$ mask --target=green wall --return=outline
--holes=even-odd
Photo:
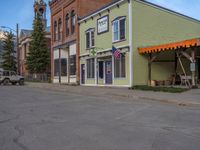
[[[129,24],[128,7],[128,3],[129,2],[125,1],[119,5],[119,9],[117,6],[110,8],[110,12],[107,11],[101,12],[101,16],[97,15],[92,18],[88,19],[86,22],[82,22],[80,25],[80,55],[89,54],[89,50],[86,50],[86,37],[85,33],[88,29],[93,28],[95,28],[95,47],[100,48],[102,48],[98,51],[111,50],[113,44],[115,47],[124,46],[128,46],[129,44]],[[121,16],[126,16],[126,40],[116,43],[112,43],[112,21],[118,17],[120,17]],[[102,17],[108,15],[109,15],[109,32],[104,33],[99,35],[97,33],[97,20]],[[114,79],[113,84],[114,85],[129,85],[130,72],[129,61],[129,52],[126,52],[126,78],[119,78]],[[95,79],[86,79],[86,84],[95,84]],[[81,60],[81,64],[85,64],[86,66],[86,62],[85,60]],[[101,80],[99,84],[101,85],[103,84],[103,80]],[[127,48],[123,49],[126,50],[127,50]]]
[[[133,67],[134,73],[133,75],[134,85],[140,85],[147,84],[148,80],[148,61],[147,56],[138,54],[138,47],[145,47],[155,45],[163,44],[173,42],[200,37],[200,22],[172,13],[166,11],[156,7],[151,6],[138,0],[134,0],[133,3]],[[163,80],[167,79],[170,75],[170,74],[174,73],[174,63],[154,63],[152,67],[152,79]],[[168,59],[174,58],[173,53],[170,57],[170,52],[166,52],[168,53],[165,58]],[[186,63],[188,62],[183,62]]]
[[[118,9],[116,6],[110,9],[110,13],[107,11],[105,11],[101,13],[101,17],[98,15],[97,15],[91,19],[87,20],[86,22],[82,22],[80,25],[80,54],[90,53],[89,52],[87,49],[86,51],[86,40],[85,31],[86,31],[90,28],[95,28],[95,47],[101,48],[105,50],[106,49],[111,49],[112,47],[112,45],[118,46],[125,45],[129,44],[129,31],[128,24],[129,20],[128,13],[128,3],[126,2],[119,5],[121,6]],[[112,41],[112,22],[116,17],[120,17],[118,16],[126,16],[126,39],[125,41],[113,44]],[[109,32],[107,32],[103,34],[97,35],[97,19],[98,19],[106,15],[109,15]]]

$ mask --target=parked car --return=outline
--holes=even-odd
[[[16,72],[12,71],[4,70],[0,69],[0,84],[7,85],[10,83],[13,85],[16,85],[18,83],[20,85],[24,85],[24,77],[22,76],[17,75]]]

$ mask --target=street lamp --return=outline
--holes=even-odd
[[[17,47],[16,45],[17,57],[17,71],[19,75],[19,55],[20,57],[19,52],[19,26],[20,25],[16,24],[16,30],[13,29],[9,27],[5,26],[0,26],[0,28],[6,29],[10,29],[8,30],[12,31],[16,33],[16,41]]]

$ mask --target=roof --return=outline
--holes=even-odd
[[[109,7],[118,3],[120,3],[126,0],[113,0],[113,1],[109,3],[106,5],[105,5],[102,7],[94,11],[87,15],[82,17],[83,18],[79,18],[80,22],[81,22],[89,18],[90,17],[91,17],[103,11],[105,10],[103,9],[108,9]]]
[[[20,37],[30,37],[32,34],[33,30],[23,29],[21,29]],[[51,28],[49,25],[47,28],[46,26],[45,32],[50,33],[51,32]]]
[[[175,42],[164,44],[152,46],[140,48],[138,48],[140,54],[152,53],[166,51],[173,50],[181,48],[188,48],[198,46],[200,46],[200,38],[194,38],[196,39],[192,39],[176,42]]]
[[[184,18],[199,22],[200,24],[200,20],[194,18],[180,13],[176,11],[166,8],[162,6],[158,5],[154,3],[149,2],[145,0],[134,0],[138,2],[139,2],[155,7],[168,12],[171,13],[176,14],[176,15],[184,17]],[[89,19],[89,18],[94,16],[102,12],[110,7],[112,7],[112,5],[115,5],[124,1],[125,0],[113,0],[112,2],[91,13],[79,19],[81,20],[79,22],[85,21],[85,20]]]

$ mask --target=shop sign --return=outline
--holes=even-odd
[[[101,17],[101,18],[97,20],[97,30],[98,34],[101,34],[109,31],[109,16],[107,15],[108,16]]]

